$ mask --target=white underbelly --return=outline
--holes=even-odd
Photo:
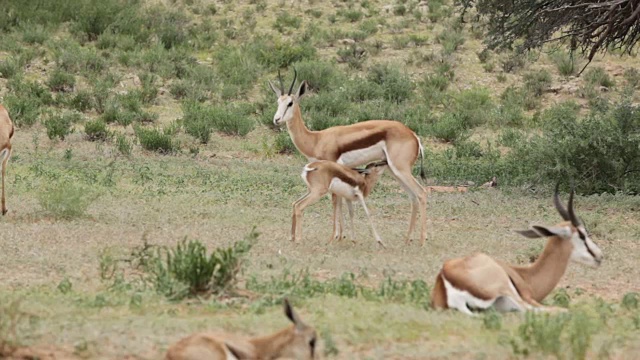
[[[383,150],[385,146],[385,142],[381,141],[369,147],[350,151],[344,153],[338,158],[337,162],[349,167],[354,167],[370,163],[371,162],[383,160],[385,159],[385,155]]]
[[[345,198],[351,201],[357,200],[356,199],[355,191],[354,187],[341,180],[338,178],[333,178],[330,184],[329,188],[330,192],[337,195]]]
[[[495,299],[483,300],[474,296],[470,293],[468,291],[462,290],[456,288],[448,281],[443,277],[444,283],[446,291],[447,299],[447,304],[449,308],[453,308],[461,310],[464,308],[486,309],[493,305]]]

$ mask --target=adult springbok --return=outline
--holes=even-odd
[[[492,306],[500,312],[514,311],[537,310],[551,311],[560,309],[542,306],[540,303],[557,285],[564,273],[570,260],[596,267],[601,264],[603,257],[601,250],[590,238],[583,224],[578,220],[573,208],[574,191],[572,189],[568,203],[568,210],[564,208],[559,199],[557,184],[554,196],[554,205],[564,221],[551,227],[533,225],[531,229],[517,232],[528,238],[548,238],[543,252],[535,262],[528,266],[513,266],[494,259],[485,254],[481,253],[466,257],[446,261],[437,277],[432,294],[432,307],[441,309],[450,308],[456,309],[466,314],[472,314],[472,310],[483,310]]]
[[[284,307],[286,316],[292,321],[293,325],[273,334],[261,337],[248,338],[222,333],[197,333],[183,339],[172,345],[167,352],[165,360],[227,360],[238,359],[267,360],[284,358],[300,360],[314,359],[316,346],[316,332],[314,328],[303,323],[285,298]]]
[[[14,128],[8,112],[1,104],[0,106],[0,158],[1,164],[2,186],[1,202],[2,210],[2,215],[6,215],[7,211],[5,199],[5,178],[8,161],[11,155],[11,148],[12,150],[11,140],[14,133]]]
[[[327,193],[332,193],[333,213],[333,235],[329,241],[341,238],[342,228],[341,209],[342,197],[347,201],[350,218],[350,230],[351,238],[354,239],[353,213],[352,201],[360,200],[377,242],[384,247],[383,243],[375,228],[374,223],[364,200],[367,196],[387,166],[386,162],[371,163],[363,170],[352,169],[341,164],[331,161],[322,160],[309,163],[305,166],[301,175],[307,186],[308,192],[293,204],[292,229],[292,241],[296,242],[301,237],[302,229],[302,212],[308,206],[314,203]]]
[[[299,102],[307,90],[306,80],[301,83],[296,93],[292,93],[297,77],[297,73],[294,68],[294,77],[288,92],[284,91],[282,80],[279,73],[279,88],[270,81],[269,85],[278,97],[278,107],[273,120],[275,125],[286,124],[291,138],[297,149],[311,161],[326,160],[337,162],[351,168],[377,161],[386,161],[391,172],[410,196],[412,210],[406,242],[410,241],[415,225],[418,209],[421,217],[421,230],[420,237],[422,246],[426,238],[426,217],[427,195],[425,190],[412,175],[412,168],[419,156],[421,156],[421,177],[424,177],[423,164],[424,152],[418,136],[410,129],[399,121],[385,120],[371,120],[345,126],[336,126],[320,131],[310,131],[303,123]]]

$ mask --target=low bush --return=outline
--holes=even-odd
[[[284,41],[277,38],[272,40],[257,40],[253,43],[249,45],[249,50],[255,57],[258,63],[271,69],[278,69],[287,67],[294,63],[314,59],[316,55],[316,48],[311,42],[296,42]]]
[[[188,101],[183,103],[183,125],[187,133],[197,138],[203,143],[207,143],[210,138],[210,134],[213,129],[230,135],[246,136],[255,126],[255,120],[250,116],[254,108],[248,104],[232,104],[224,106],[206,105],[196,102]]]
[[[615,86],[615,82],[607,73],[602,67],[592,67],[587,70],[584,75],[585,81],[589,84],[602,86],[608,88]]]
[[[282,11],[277,14],[273,27],[279,32],[283,33],[287,32],[289,28],[292,29],[297,29],[301,26],[302,18],[291,14],[287,11]]]
[[[47,81],[47,85],[51,91],[60,92],[68,92],[73,90],[75,86],[75,77],[71,74],[68,73],[63,70],[59,69],[55,69],[50,75]]]
[[[546,90],[551,86],[552,82],[552,78],[550,73],[543,69],[536,71],[527,73],[523,76],[524,84],[524,88],[531,94],[535,96],[539,96],[543,95]]]
[[[307,60],[295,64],[294,66],[298,72],[298,79],[308,81],[309,89],[315,92],[320,92],[335,89],[343,85],[344,77],[342,73],[337,69],[335,65],[328,62],[312,60]],[[295,87],[293,91],[297,90]],[[289,84],[285,84],[286,87]]]
[[[107,128],[107,124],[101,119],[96,120],[87,122],[84,127],[85,132],[87,140],[92,141],[104,141],[108,140],[111,135]]]
[[[495,106],[492,101],[491,96],[488,90],[484,88],[473,88],[461,91],[453,96],[451,107],[451,111],[456,114],[457,119],[462,122],[466,128],[471,128],[483,125],[489,121],[494,113]]]
[[[380,86],[384,95],[385,99],[397,103],[397,104],[409,99],[413,96],[413,92],[414,84],[406,73],[400,70],[398,66],[386,64],[375,64],[368,70],[367,79],[371,82],[377,84]]]
[[[464,139],[468,137],[468,129],[464,119],[454,113],[445,113],[440,119],[432,124],[429,130],[430,135],[444,142],[453,142]]]
[[[561,51],[557,51],[550,56],[552,60],[556,66],[560,75],[566,76],[570,76],[576,73],[577,62],[573,54],[565,51],[559,50]]]
[[[145,149],[163,154],[171,154],[177,152],[177,145],[171,136],[165,134],[161,129],[155,128],[146,129],[140,126],[135,126],[135,133],[141,146]]]
[[[89,110],[93,107],[93,102],[92,95],[89,91],[85,90],[79,90],[70,98],[68,102],[68,106],[80,112],[85,112]]]
[[[62,114],[57,114],[51,115],[44,121],[44,125],[46,129],[47,135],[49,139],[53,140],[57,139],[64,140],[66,136],[67,136],[73,132],[72,125],[80,120],[83,117],[77,113],[64,113]]]
[[[63,182],[52,184],[41,190],[38,196],[38,201],[43,211],[46,215],[61,219],[68,220],[84,216],[88,208],[97,197],[95,193],[84,187],[78,185],[72,182]]]
[[[19,59],[12,57],[8,57],[0,62],[0,77],[7,79],[9,79],[20,73],[22,69],[22,65]]]

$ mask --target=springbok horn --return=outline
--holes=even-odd
[[[294,66],[294,78],[292,83],[291,84],[288,94],[291,95],[291,93],[295,84],[297,77],[297,71]]]
[[[563,220],[567,221],[570,220],[570,216],[566,209],[563,206],[559,198],[559,181],[556,185],[555,189],[554,198],[553,197],[554,204],[557,210],[563,219]],[[571,201],[570,199],[570,203],[571,205]]]
[[[284,90],[281,74],[279,68],[278,70],[278,77],[280,89],[282,94],[284,94]]]
[[[570,220],[573,225],[577,227],[580,223],[578,219],[575,214],[573,206],[574,192],[573,185],[572,187],[568,203],[568,211]]]

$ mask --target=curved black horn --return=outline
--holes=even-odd
[[[559,186],[560,182],[559,181],[556,185],[555,190],[553,201],[556,208],[559,213],[563,219],[563,220],[568,221],[570,220],[570,215],[567,211],[563,206],[559,198]],[[571,205],[571,201],[570,199],[570,203]]]
[[[574,194],[574,190],[573,185],[572,187],[568,203],[568,212],[569,218],[571,222],[575,227],[579,226],[579,221],[576,216],[574,211],[573,204]]]
[[[291,93],[295,84],[297,77],[297,71],[294,66],[294,78],[292,83],[291,84],[288,94],[291,95]]]
[[[284,94],[284,90],[281,74],[279,68],[278,70],[278,77],[280,89],[282,94]]]

